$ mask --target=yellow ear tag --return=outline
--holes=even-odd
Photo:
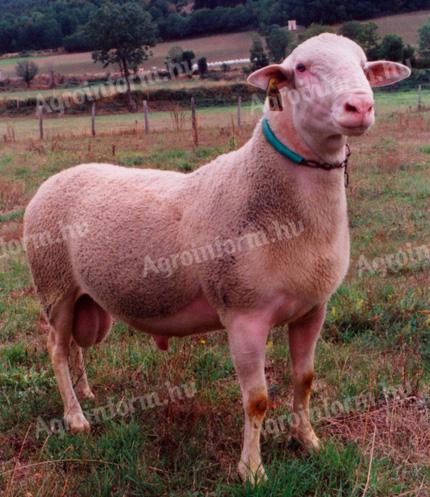
[[[282,102],[282,98],[278,86],[278,80],[272,77],[269,81],[267,88],[267,93],[266,95],[269,100],[270,110],[273,111],[282,111],[283,109]]]

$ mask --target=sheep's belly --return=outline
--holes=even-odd
[[[192,302],[173,314],[168,316],[139,319],[121,318],[126,322],[133,327],[139,330],[158,336],[184,336],[216,330],[222,328],[222,326],[216,309],[212,307],[204,296],[200,296]]]
[[[165,350],[168,348],[168,338],[173,336],[180,337],[217,330],[224,328],[216,309],[210,305],[206,298],[202,295],[172,315],[164,317],[139,319],[121,318],[129,325],[137,329],[153,335],[158,348]],[[252,317],[253,322],[260,322],[263,327],[271,327],[292,322],[298,319],[311,311],[314,305],[300,300],[281,292],[262,302],[254,308],[246,309],[232,309],[231,311],[239,316],[245,314]]]

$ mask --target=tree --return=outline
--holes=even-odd
[[[183,56],[183,49],[179,46],[174,46],[169,49],[167,57],[171,62],[179,64],[182,60]]]
[[[14,31],[12,27],[12,19],[0,20],[0,54],[11,52],[13,49]]]
[[[363,31],[362,24],[358,21],[351,21],[344,23],[341,27],[338,33],[353,40],[357,42],[359,42],[361,36]]]
[[[299,42],[302,42],[314,36],[327,32],[333,33],[333,29],[328,26],[320,25],[322,24],[312,23],[307,29],[299,34]]]
[[[92,55],[94,62],[101,62],[105,68],[111,64],[117,64],[126,82],[128,103],[131,111],[133,107],[131,95],[130,76],[130,69],[137,68],[148,56],[149,48],[156,44],[156,28],[152,22],[150,14],[138,3],[132,1],[120,5],[110,2],[106,2],[92,14],[85,28],[85,33],[91,41],[94,48]]]
[[[410,66],[415,66],[416,62],[415,49],[414,47],[408,44],[404,49],[403,54],[403,63],[404,63]]]
[[[170,48],[170,49],[165,60],[165,64],[168,71],[176,77],[179,75],[179,72],[187,73],[190,77],[192,72],[193,61],[196,57],[194,52],[191,50],[184,50],[179,46],[174,46]]]
[[[367,23],[361,23],[357,21],[351,21],[343,24],[339,33],[357,42],[364,50],[370,60],[377,59],[379,55],[379,41],[378,28],[376,24],[371,22]]]
[[[250,59],[252,66],[252,70],[256,70],[266,66],[269,62],[268,58],[264,50],[261,40],[257,35],[253,39],[253,43],[251,47],[250,54]]]
[[[189,35],[189,27],[188,18],[183,17],[176,13],[172,13],[165,17],[161,18],[158,22],[160,34],[163,40],[175,40],[183,37]]]
[[[198,66],[198,69],[200,77],[201,78],[203,79],[205,74],[207,73],[208,69],[207,59],[204,57],[200,57],[197,62]]]
[[[65,37],[63,41],[63,45],[64,49],[68,52],[83,52],[91,50],[92,46],[90,38],[86,34],[80,27],[76,32],[70,35]]]
[[[275,62],[280,62],[285,58],[287,53],[287,49],[291,42],[292,38],[290,32],[284,29],[282,29],[277,25],[272,25],[269,29],[265,39],[271,60]]]
[[[387,34],[383,39],[380,48],[380,56],[384,59],[397,62],[402,62],[404,59],[404,52],[405,46],[403,40],[400,36],[393,34]]]
[[[179,74],[179,70],[184,67],[182,65],[184,50],[179,46],[174,46],[169,49],[165,62],[166,67],[170,74],[173,74],[176,78]]]
[[[184,62],[186,71],[191,74],[192,70],[193,60],[196,58],[195,53],[191,50],[185,50],[182,55],[182,61]]]
[[[362,47],[366,53],[369,60],[376,60],[379,56],[379,42],[378,27],[374,22],[370,22],[362,24],[362,30],[358,40],[357,41]]]
[[[37,65],[32,61],[24,60],[19,62],[16,66],[16,73],[18,77],[22,78],[25,82],[28,88],[30,87],[32,81],[37,74],[39,70]]]
[[[426,24],[419,29],[419,52],[422,57],[428,59],[430,58],[430,19],[429,19]]]

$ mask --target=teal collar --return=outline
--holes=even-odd
[[[306,161],[302,156],[293,151],[281,142],[276,136],[273,132],[270,126],[269,122],[267,118],[263,118],[262,125],[263,132],[268,142],[272,145],[274,149],[282,155],[286,157],[296,164],[301,164]]]
[[[348,165],[348,161],[351,154],[350,148],[346,144],[346,156],[343,162],[335,164],[310,160],[306,159],[289,148],[278,139],[271,128],[267,118],[263,118],[262,123],[262,128],[264,136],[276,151],[297,165],[299,165],[327,170],[338,169],[344,168],[345,182],[345,186],[347,187],[349,182],[349,178],[347,169]]]

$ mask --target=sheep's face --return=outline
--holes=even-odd
[[[309,39],[300,45],[280,64],[270,65],[252,73],[248,79],[248,83],[266,90],[271,80],[275,80],[281,92],[283,102],[289,101],[291,105],[285,105],[287,109],[292,107],[296,127],[305,129],[309,132],[327,135],[361,135],[374,123],[374,101],[372,87],[389,85],[406,78],[411,74],[409,68],[401,64],[385,61],[367,62],[366,55],[359,45],[348,38],[328,33],[323,34]]]

